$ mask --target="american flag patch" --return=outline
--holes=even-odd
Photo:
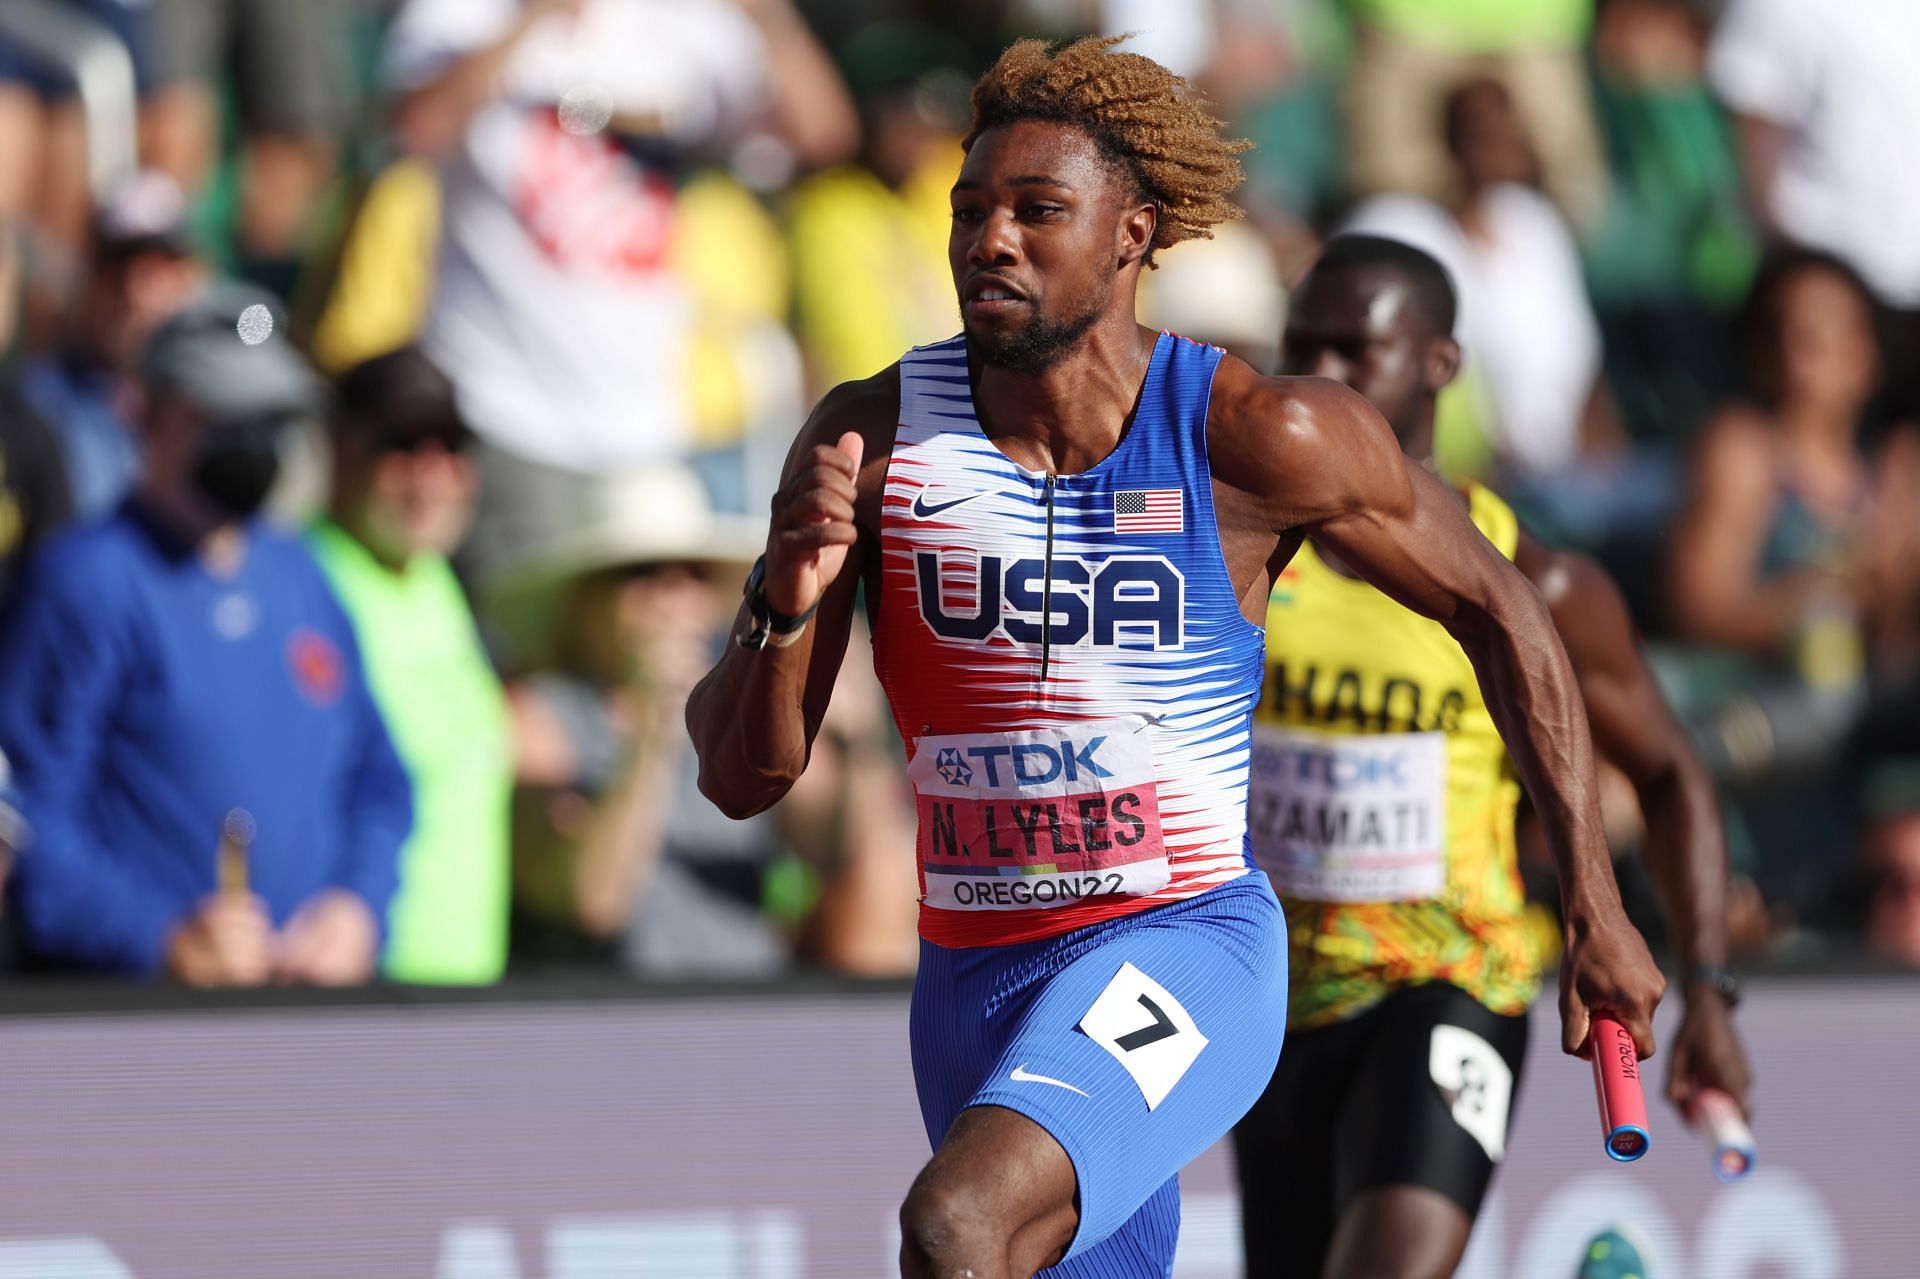
[[[1114,533],[1180,533],[1184,528],[1183,489],[1117,490],[1114,495]]]

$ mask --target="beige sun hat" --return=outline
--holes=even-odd
[[[724,589],[737,589],[764,548],[766,530],[761,522],[715,512],[702,481],[692,470],[678,463],[661,463],[597,475],[581,484],[576,515],[565,528],[526,547],[490,573],[480,589],[490,623],[517,661],[537,664],[547,653],[567,586],[578,579],[607,569],[681,563],[704,566]]]

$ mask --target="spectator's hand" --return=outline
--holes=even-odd
[[[378,927],[370,908],[354,893],[336,889],[320,893],[302,905],[278,936],[274,964],[274,975],[279,982],[331,986],[363,985],[372,979],[377,954]]]
[[[1920,550],[1906,525],[1910,522],[1910,510],[1907,519],[1893,520],[1877,513],[1869,525],[1870,534],[1859,546],[1855,554],[1842,568],[1842,576],[1853,591],[1855,600],[1861,611],[1868,614],[1909,605],[1920,590]]]
[[[716,630],[725,625],[727,616],[710,586],[698,578],[678,572],[628,582],[619,601],[619,625],[623,643],[631,655],[629,693],[670,720],[677,721],[691,691],[712,665]]]
[[[1651,957],[1644,940],[1615,899],[1611,905],[1568,916],[1560,979],[1560,1003],[1563,1021],[1563,1048],[1569,1055],[1591,1058],[1590,1019],[1602,1013],[1618,1020],[1631,1036],[1641,1059],[1654,1056],[1653,1013],[1665,989],[1665,979]]]
[[[1685,1011],[1671,1047],[1667,1090],[1669,1099],[1683,1110],[1698,1090],[1713,1087],[1729,1095],[1745,1114],[1751,1081],[1750,1068],[1724,999],[1710,989],[1688,999]]]
[[[264,985],[272,975],[272,930],[267,908],[259,898],[250,894],[222,893],[206,898],[196,913],[181,923],[169,938],[166,951],[166,971],[186,985],[203,988]]]

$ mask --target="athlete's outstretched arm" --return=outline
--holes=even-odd
[[[1614,582],[1601,567],[1585,555],[1550,549],[1523,533],[1514,561],[1545,599],[1575,669],[1598,751],[1633,783],[1646,821],[1647,854],[1684,970],[1720,969],[1727,963],[1727,861],[1721,815],[1710,775],[1666,702],[1637,642],[1629,611]],[[1699,1087],[1714,1087],[1731,1095],[1744,1109],[1751,1080],[1749,1065],[1721,994],[1709,984],[1685,984],[1685,1012],[1669,1052],[1668,1091],[1673,1102],[1683,1105]]]
[[[818,610],[794,644],[749,650],[731,642],[720,660],[690,695],[686,720],[699,760],[699,789],[724,813],[739,820],[765,810],[783,797],[805,768],[844,656],[858,584],[868,555],[875,553],[879,497],[898,393],[897,382],[886,374],[842,386],[825,396],[795,440],[772,509],[763,585],[773,611],[794,618],[817,604]],[[744,600],[734,626],[736,636],[747,629],[748,609]]]
[[[1487,701],[1543,823],[1559,874],[1567,948],[1560,981],[1564,1048],[1585,1056],[1591,1010],[1606,1009],[1628,1027],[1643,1057],[1653,1053],[1651,1018],[1665,982],[1620,905],[1599,813],[1591,740],[1578,686],[1546,607],[1527,580],[1478,532],[1463,506],[1439,481],[1403,457],[1387,425],[1364,398],[1337,383],[1316,379],[1259,379],[1250,383],[1236,373],[1216,382],[1210,441],[1216,474],[1259,501],[1273,530],[1285,537],[1306,533],[1400,603],[1443,624],[1471,658]]]

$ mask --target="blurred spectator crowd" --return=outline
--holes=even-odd
[[[8,0],[0,9],[0,842],[6,968],[169,976],[196,985],[494,982],[509,970],[602,968],[661,978],[910,973],[915,958],[911,814],[895,731],[857,640],[806,778],[777,810],[736,825],[699,797],[680,710],[725,638],[788,440],[816,396],[958,326],[945,259],[947,204],[972,79],[1011,37],[1121,30],[1206,92],[1251,151],[1243,221],[1168,256],[1142,287],[1144,318],[1274,368],[1289,286],[1328,236],[1355,229],[1411,241],[1444,263],[1458,287],[1466,372],[1443,396],[1436,453],[1450,475],[1495,483],[1541,537],[1598,555],[1626,589],[1661,676],[1725,789],[1743,952],[1791,959],[1862,952],[1920,967],[1920,248],[1919,85],[1920,7],[1894,0],[984,0]],[[1630,787],[1608,785],[1609,825],[1624,855],[1639,838]]]

